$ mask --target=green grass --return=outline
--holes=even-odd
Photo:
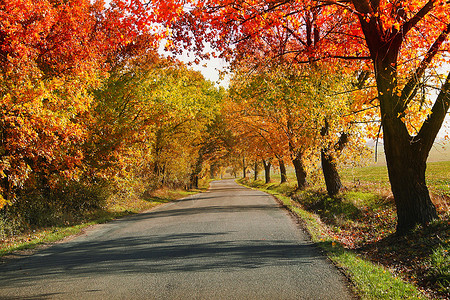
[[[346,250],[339,245],[335,243],[327,241],[318,244],[329,253],[330,258],[334,261],[349,274],[351,279],[355,284],[359,294],[364,299],[425,299],[425,297],[419,292],[415,286],[399,278],[395,277],[384,267],[376,265],[369,261],[362,258],[350,251]]]
[[[433,266],[430,270],[429,275],[431,277],[435,280],[437,285],[440,292],[450,294],[450,243],[446,243],[446,245],[442,245],[437,248],[433,250],[433,252],[430,256],[428,263]]]
[[[340,173],[343,180],[347,182],[357,183],[364,182],[387,184],[389,183],[388,175],[387,171],[387,167],[383,166],[373,166],[369,167],[347,168],[340,169]]]
[[[348,168],[344,168],[339,171],[345,184],[348,186],[364,184],[368,184],[375,185],[375,187],[385,188],[390,189],[387,168],[386,166],[369,166],[371,167]],[[440,195],[446,195],[450,197],[450,161],[443,162],[432,162],[427,164],[426,178],[428,186],[431,192]]]
[[[429,163],[427,166],[427,183],[432,191],[439,195],[446,195],[450,197],[450,162],[436,162],[434,163]]]
[[[80,233],[83,229],[91,225],[96,224],[96,222],[91,222],[87,223],[73,226],[63,227],[53,227],[41,230],[38,231],[27,236],[22,236],[22,238],[16,238],[13,242],[3,245],[0,249],[0,256],[2,256],[18,250],[32,249],[39,245],[55,242],[60,240],[68,236],[73,235]]]
[[[133,214],[134,212],[125,209],[119,212],[117,211],[97,211],[86,217],[86,221],[79,223],[81,224],[62,226],[54,226],[46,228],[39,228],[26,233],[20,234],[10,238],[2,243],[0,249],[0,256],[2,256],[18,250],[32,249],[40,245],[51,243],[61,240],[69,236],[78,234],[88,227],[96,224],[100,224],[108,222],[118,218]]]

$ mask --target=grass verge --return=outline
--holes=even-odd
[[[172,190],[164,188],[153,192],[140,199],[112,199],[104,210],[98,210],[86,213],[82,218],[73,221],[67,224],[43,228],[34,228],[13,236],[9,236],[0,240],[0,257],[19,251],[26,250],[30,250],[42,245],[53,243],[63,239],[83,232],[87,227],[108,222],[125,216],[134,214],[151,209],[162,204],[170,202],[202,191],[208,189],[205,187],[198,190],[184,191],[186,190]]]

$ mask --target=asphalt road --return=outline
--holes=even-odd
[[[346,280],[334,266],[325,259],[288,214],[267,194],[240,187],[231,180],[213,182],[210,191],[159,207],[151,211],[98,226],[76,239],[50,247],[30,256],[10,261],[0,266],[0,299],[6,299],[319,299],[353,299]]]

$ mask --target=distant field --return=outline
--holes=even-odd
[[[450,161],[450,141],[439,141],[434,144],[427,161],[430,162],[435,162]],[[384,151],[382,143],[377,146],[377,160],[375,163],[375,154],[373,154],[373,159],[371,159],[374,165],[380,166],[386,164]],[[371,149],[375,150],[374,146],[371,147]]]
[[[444,195],[450,198],[450,141],[439,140],[435,143],[431,151],[427,161],[427,173],[426,171],[427,184],[431,192],[438,195]],[[366,160],[369,166],[357,168],[343,168],[339,170],[343,180],[347,186],[350,185],[357,185],[365,183],[370,183],[376,188],[385,188],[390,189],[383,146],[382,144],[378,144],[376,155],[377,158],[375,162],[375,145],[369,146],[374,151],[373,155]]]
[[[390,191],[390,187],[386,165],[379,162],[365,167],[345,168],[340,168],[339,173],[345,186],[350,187],[366,186],[368,188]],[[428,162],[426,175],[428,187],[433,194],[450,198],[450,150],[440,151],[440,149],[435,148]],[[296,181],[293,169],[290,165],[287,169],[288,175],[289,185],[294,185]],[[280,176],[278,168],[272,168],[272,181],[276,182],[280,180]],[[314,185],[317,187],[325,187],[322,176],[319,173],[317,179]],[[260,171],[259,178],[263,179],[263,172]],[[253,178],[253,174],[249,174],[250,178]]]
[[[349,168],[340,170],[340,173],[344,182],[348,185],[349,184],[358,185],[364,183],[370,183],[375,185],[375,187],[385,188],[389,188],[389,181],[386,166],[368,166],[370,167],[354,168]],[[426,174],[427,182],[430,191],[436,194],[450,196],[450,161],[442,161],[438,162],[429,162],[427,166],[427,170]]]

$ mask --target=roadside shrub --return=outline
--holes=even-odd
[[[26,188],[21,191],[12,205],[4,207],[0,212],[0,234],[5,236],[17,234],[31,228],[69,224],[74,222],[83,218],[86,212],[93,211],[106,207],[106,201],[112,191],[106,181],[96,178],[84,178],[77,181],[73,180],[67,181],[63,181],[52,187],[42,184]]]
[[[12,216],[4,209],[0,211],[0,240],[5,240],[8,236],[12,236],[18,234],[23,230],[22,225],[20,221],[17,217],[13,216]]]

